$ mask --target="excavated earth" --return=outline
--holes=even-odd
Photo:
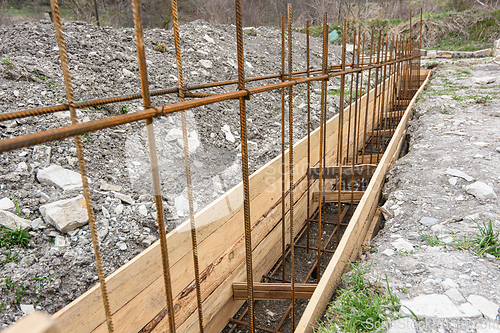
[[[75,198],[83,194],[78,175],[64,191],[57,181],[70,176],[69,171],[79,172],[74,141],[70,138],[3,153],[0,159],[0,219],[3,224],[14,215],[19,215],[29,227],[30,240],[27,248],[13,246],[0,248],[0,329],[36,309],[53,314],[97,283],[97,275],[86,212],[80,206],[68,213],[81,222],[79,227],[56,228],[49,217],[42,215],[40,206]],[[82,136],[105,272],[107,276],[153,243],[158,238],[145,124],[139,122],[86,134]],[[0,83],[0,113],[65,103],[66,96],[53,24],[43,22],[21,23],[0,29],[0,53],[2,57]],[[63,23],[72,79],[76,100],[86,100],[141,92],[134,29],[97,28],[82,22]],[[238,105],[234,100],[187,111],[195,210],[199,210],[241,181],[241,162]],[[200,20],[180,26],[185,85],[236,79],[236,46],[234,25],[210,25]],[[180,115],[176,114],[155,120],[154,126],[160,170],[167,228],[171,230],[184,221],[187,215],[187,190],[182,143],[179,139]],[[281,152],[281,93],[275,92],[254,96],[248,103],[248,134],[250,149],[250,170],[254,171]],[[246,72],[247,77],[279,73],[281,66],[281,37],[277,29],[263,27],[244,29]],[[144,32],[150,90],[177,86],[177,73],[172,30],[151,29]],[[70,124],[69,111],[20,119],[0,123],[1,140],[60,127]],[[77,110],[81,122],[142,110],[142,100]],[[307,117],[305,86],[294,90],[294,139],[298,140],[307,134]],[[295,33],[293,51],[293,70],[304,70],[306,65],[305,34]],[[312,84],[312,129],[318,127],[320,106],[319,84]],[[311,67],[321,68],[321,39],[311,38]],[[334,93],[328,95],[328,118],[336,112],[339,100]],[[153,106],[177,102],[178,96],[152,97]],[[330,44],[330,64],[340,63],[339,48]],[[237,88],[233,85],[222,88],[211,88],[209,92],[232,92]],[[338,78],[329,83],[330,91],[339,87]],[[54,172],[51,177],[43,176],[49,166]]]
[[[500,298],[500,248],[497,242],[496,256],[490,253],[479,254],[473,243],[465,244],[464,240],[473,240],[480,231],[477,227],[491,224],[497,235],[500,228],[500,209],[497,196],[500,192],[500,65],[488,58],[470,60],[428,60],[427,64],[437,65],[427,88],[418,99],[409,128],[411,137],[408,154],[398,160],[386,177],[387,181],[383,191],[385,203],[382,210],[386,219],[385,226],[372,242],[374,252],[363,257],[370,280],[380,280],[384,286],[386,277],[392,290],[398,295],[403,305],[401,310],[406,317],[393,322],[390,332],[500,332],[499,312]],[[418,322],[408,309],[418,316]]]

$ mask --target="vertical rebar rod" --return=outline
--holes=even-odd
[[[391,88],[394,83],[394,73],[393,69],[395,64],[391,64],[390,66],[389,64],[388,81],[388,97],[386,110],[386,114],[389,115],[393,110],[393,100],[394,94],[392,93],[393,89]],[[394,37],[393,39],[392,37],[391,42],[389,49],[389,62],[392,62],[394,60],[393,55],[394,41]],[[393,121],[394,117],[387,117],[387,133],[391,133],[393,126]]]
[[[370,58],[368,66],[370,67],[368,71],[367,86],[367,95],[365,108],[365,112],[363,142],[362,153],[361,155],[363,159],[363,163],[365,162],[364,158],[367,141],[368,120],[369,108],[370,99],[371,81],[371,76],[372,68],[371,70],[372,62],[373,43],[374,41],[373,30],[372,28],[370,47]],[[364,37],[363,40],[363,44],[365,40],[365,38]],[[372,122],[373,124],[373,120],[372,118]]]
[[[351,139],[350,141],[351,124],[353,101],[354,76],[354,72],[351,72],[350,80],[349,105],[348,119],[347,136],[347,148],[346,157],[349,161]],[[357,32],[354,28],[353,41],[353,50],[351,62],[353,69],[355,65],[356,43]],[[353,211],[354,199],[353,194],[354,194],[352,186],[353,186],[353,182],[351,182],[351,187],[350,210],[350,214],[352,218]],[[349,163],[352,171],[352,178],[354,175],[354,151],[353,153],[353,159],[352,163]],[[353,148],[354,150],[355,136],[355,123],[354,121],[353,130]]]
[[[376,113],[377,107],[378,92],[379,74],[379,67],[376,67],[375,73],[374,100],[373,108],[372,127],[371,143],[370,156],[370,163],[373,163],[373,158],[375,133],[375,121],[377,118],[377,111]],[[381,35],[381,31],[380,29],[378,39],[377,54],[376,63],[380,65],[380,57]],[[381,126],[377,123],[377,127]],[[378,155],[377,157],[377,163],[378,161]]]
[[[360,67],[360,58],[363,51],[364,54],[364,46],[361,52],[361,27],[359,27],[358,32],[358,45],[357,50],[358,50],[356,58],[356,67],[361,70],[356,72],[356,88],[355,93],[356,91],[355,97],[356,95],[355,104],[355,121],[354,139],[355,137],[353,152],[353,163],[356,164],[358,163],[359,148],[359,144],[360,122],[361,122],[359,112],[360,114],[360,99],[362,94],[360,94],[360,73],[361,75],[361,85],[362,83],[362,77],[363,69],[362,64]]]
[[[190,160],[186,114],[185,110],[181,110],[181,116],[183,139],[183,149],[184,153],[188,199],[188,203],[190,224],[193,258],[193,264],[195,280],[199,328],[201,333],[204,333],[203,315],[201,289],[197,241],[194,207],[193,204],[193,199],[192,182],[190,168]],[[175,44],[175,50],[177,62],[177,67],[179,90],[179,98],[182,103],[185,99],[184,94],[184,84],[179,32],[179,24],[177,0],[171,0],[171,6],[173,21],[173,25]]]
[[[246,100],[244,96],[239,98],[240,117],[241,131],[240,129],[241,141],[242,163],[244,202],[244,212],[245,234],[247,285],[247,300],[249,311],[249,332],[255,333],[255,323],[253,285],[252,243],[251,238],[250,203],[249,181],[248,158],[247,125]],[[235,0],[236,24],[237,49],[238,67],[238,90],[245,90],[245,76],[243,38],[241,4],[240,0]]]
[[[311,120],[310,99],[310,82],[307,82],[307,234],[306,243],[307,253],[309,253],[310,241],[310,185],[310,169],[311,165],[310,138]],[[309,22],[307,19],[306,24],[306,76],[310,78],[310,51],[309,28]]]
[[[421,58],[422,42],[422,38],[423,20],[423,12],[421,7],[420,12],[420,32],[419,37],[418,56],[418,73],[419,81],[418,85],[420,86],[421,82],[421,78],[420,74],[421,70]]]
[[[102,260],[99,242],[95,222],[92,200],[88,182],[85,158],[84,156],[82,140],[79,134],[74,137],[79,167],[82,180],[84,198],[86,205],[90,229],[99,282],[108,331],[110,333],[114,332],[110,306]],[[73,125],[78,123],[76,111],[74,104],[74,97],[69,66],[61,20],[59,5],[57,0],[51,0],[51,5],[53,16],[54,25],[59,52],[66,92],[66,96],[68,101],[70,111],[71,121]]]
[[[339,170],[338,180],[337,187],[338,195],[337,218],[337,244],[341,243],[340,242],[340,226],[341,206],[342,176],[342,167],[343,163],[342,159],[343,151],[343,136],[344,118],[343,120],[344,112],[345,84],[345,74],[341,74],[340,95],[340,107],[339,111],[337,152],[337,162]],[[346,43],[347,23],[344,19],[342,38],[342,71],[346,71]]]
[[[282,184],[282,249],[282,281],[285,282],[286,266],[285,259],[284,261],[286,250],[286,219],[285,221],[286,209],[285,201],[286,193],[286,185],[285,172],[286,168],[285,151],[285,88],[281,88],[281,130],[282,128],[281,137],[281,164],[282,168],[281,172]],[[285,78],[285,17],[283,14],[281,17],[281,24],[282,28],[281,37],[281,81],[284,82]]]
[[[363,142],[360,137],[361,129],[361,109],[362,105],[361,101],[361,97],[363,94],[363,84],[364,70],[361,70],[360,74],[359,87],[359,96],[358,101],[359,99],[358,122],[358,146],[356,150],[356,164],[358,163],[359,151],[362,150],[366,143],[364,140],[364,132],[363,135]],[[358,59],[358,65],[361,60],[361,68],[364,68],[365,62],[365,35],[363,32],[363,40],[361,52],[361,55]],[[361,39],[361,29],[359,29],[359,36],[358,41],[362,40]],[[365,103],[368,104],[368,99]],[[366,121],[366,114],[365,116],[365,123]],[[357,103],[355,107],[358,107]],[[364,161],[360,162],[364,164]],[[361,147],[359,146],[361,143]]]
[[[320,122],[319,145],[319,154],[318,165],[319,169],[318,182],[319,189],[318,208],[318,246],[317,275],[319,282],[321,270],[321,255],[322,217],[324,188],[323,177],[323,147],[325,143],[323,141],[323,134],[326,129],[326,125],[323,121],[324,116],[326,113],[326,101],[327,79],[321,81],[321,101]],[[322,75],[327,74],[328,44],[328,34],[327,13],[324,14],[323,35]]]
[[[386,70],[387,66],[385,64],[387,61],[387,55],[388,35],[386,35],[385,46],[384,63],[383,70],[381,67],[382,85],[382,94],[381,99],[379,105],[379,127],[377,145],[377,156],[380,156],[383,148],[381,147],[384,143],[385,139],[385,135],[383,135],[385,128],[386,117],[385,99],[386,93],[385,95],[386,79]]]
[[[169,316],[169,330],[171,333],[175,332],[175,325],[170,268],[168,256],[168,249],[165,226],[162,195],[160,184],[160,179],[153,125],[153,119],[146,119],[146,126],[152,173],[154,194],[156,207],[162,256],[162,263],[166,296],[167,300],[167,305]],[[135,30],[137,42],[137,48],[139,64],[142,91],[144,107],[147,108],[151,107],[145,55],[142,25],[141,8],[139,0],[133,0],[133,9]]]
[[[100,27],[100,23],[99,19],[98,10],[97,0],[94,0],[94,4],[95,14],[97,26]]]
[[[293,173],[294,162],[293,155],[293,86],[289,86],[289,91],[289,184],[290,192],[289,196],[290,204],[290,209],[289,213],[290,221],[290,246],[291,250],[290,254],[291,266],[291,294],[292,312],[291,316],[292,320],[292,332],[295,328],[295,274],[294,270],[295,248],[294,225],[294,211],[293,190],[294,192]],[[292,6],[289,2],[288,7],[288,66],[289,80],[292,80],[293,65],[292,56],[293,52],[292,45],[293,47],[292,38]]]

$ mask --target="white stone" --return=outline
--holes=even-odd
[[[225,134],[226,140],[227,140],[233,143],[235,142],[235,138],[233,134],[231,133],[229,125],[225,124],[221,129],[224,134]]]
[[[414,333],[416,332],[415,327],[415,323],[413,319],[409,317],[405,317],[391,322],[389,328],[387,332],[390,333]]]
[[[172,141],[180,139],[182,139],[183,136],[182,129],[172,128],[174,129],[169,130],[169,131],[165,139],[167,141]]]
[[[395,252],[391,249],[387,249],[383,251],[382,254],[383,254],[390,257],[391,256],[395,254]]]
[[[457,283],[455,283],[451,278],[447,278],[442,282],[440,284],[444,289],[457,288],[459,287]]]
[[[121,193],[116,192],[112,192],[116,198],[120,199],[121,201],[130,205],[132,205],[136,202],[129,196]]]
[[[500,153],[500,147],[498,147],[497,146],[496,151]]]
[[[5,210],[16,207],[15,206],[15,205],[9,198],[5,197],[5,198],[0,199],[0,210]]]
[[[469,194],[473,195],[479,199],[493,199],[497,198],[497,197],[492,187],[480,181],[478,181],[474,183],[466,186],[465,189]]]
[[[40,206],[39,210],[43,217],[46,223],[56,227],[60,232],[65,233],[75,229],[88,223],[87,206],[84,197],[80,195],[71,199],[61,200]]]
[[[123,67],[122,72],[125,77],[135,77],[135,74],[132,72],[124,68]]]
[[[487,327],[476,327],[476,333],[500,333],[500,325],[496,323],[488,323],[487,325],[493,325],[497,328]]]
[[[438,221],[440,220],[430,217],[422,217],[419,222],[424,225],[428,227],[435,225],[440,222]]]
[[[205,38],[203,39],[209,43],[214,44],[214,42],[215,44],[214,39],[207,35],[206,35],[202,38]]]
[[[121,251],[125,251],[127,248],[127,246],[125,242],[124,241],[120,241],[116,243],[116,247],[117,245],[118,247]]]
[[[109,220],[107,219],[103,219],[99,221],[101,225],[97,230],[97,234],[99,241],[103,241],[107,234],[108,234],[109,228]]]
[[[473,82],[480,85],[485,85],[493,83],[497,80],[496,79],[495,77],[481,77],[479,78],[473,78]]]
[[[388,200],[384,205],[380,207],[380,209],[383,214],[385,219],[388,220],[394,217],[394,213],[393,212],[390,208],[395,203],[391,200]]]
[[[34,306],[31,304],[20,304],[20,308],[22,312],[26,315],[29,315],[35,312]]]
[[[28,170],[28,167],[26,163],[25,162],[21,162],[17,165],[16,172],[24,172]]]
[[[10,212],[2,210],[0,210],[0,225],[1,225],[10,229],[14,230],[19,228],[20,227],[23,229],[29,228],[31,224],[31,221],[22,218]]]
[[[64,247],[66,246],[66,242],[65,237],[61,235],[57,235],[54,240],[54,246],[57,247]]]
[[[209,69],[213,67],[213,65],[211,61],[209,60],[200,60],[199,62],[204,68]]]
[[[433,50],[429,50],[428,52],[427,50],[427,57],[433,59],[435,59],[437,56],[437,51]]]
[[[488,49],[484,49],[476,51],[473,52],[473,56],[476,57],[487,57],[491,55],[492,53],[492,49],[490,48],[486,48]]]
[[[498,305],[482,296],[478,295],[470,295],[467,299],[469,303],[470,303],[477,309],[486,317],[492,321],[495,321],[498,314],[499,307]]]
[[[483,148],[486,147],[490,146],[490,143],[484,142],[474,142],[473,144]]]
[[[123,204],[119,204],[119,205],[115,207],[114,212],[117,215],[121,215],[124,209],[124,205]]]
[[[450,185],[456,185],[458,181],[458,177],[451,177],[448,181]]]
[[[146,217],[148,215],[148,211],[145,205],[144,204],[140,206],[139,205],[138,211],[140,215],[141,213],[141,215]]]
[[[466,300],[457,288],[452,288],[448,290],[445,293],[452,301],[459,304],[465,302]]]
[[[446,174],[456,177],[459,177],[464,179],[470,182],[475,180],[474,179],[474,178],[468,175],[462,171],[455,169],[449,168],[446,170]]]
[[[102,182],[100,186],[100,190],[103,191],[114,191],[119,192],[122,190],[122,186],[109,184],[105,182]]]
[[[400,238],[395,241],[391,243],[395,249],[396,248],[399,251],[407,251],[409,252],[414,250],[414,248],[413,244],[409,243],[409,242],[402,238]]]
[[[470,303],[465,303],[457,306],[452,302],[448,296],[440,294],[431,294],[429,295],[421,295],[411,299],[401,301],[403,314],[404,313],[410,316],[411,312],[407,309],[411,309],[413,312],[419,319],[424,318],[463,318],[480,317],[481,313],[471,306]]]
[[[107,209],[103,206],[102,205],[101,210],[102,212],[104,217],[106,218],[110,218],[110,214],[108,210],[109,209]]]
[[[37,178],[40,183],[51,186],[57,186],[65,190],[79,189],[83,188],[81,175],[78,173],[61,167],[57,165],[52,164],[46,168],[42,169],[37,172]]]
[[[200,142],[196,135],[196,137],[190,137],[192,136],[188,137],[188,147],[189,153],[194,153],[200,145]],[[184,143],[183,139],[178,139],[177,142],[178,146],[182,148]]]

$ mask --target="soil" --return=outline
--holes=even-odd
[[[4,328],[24,315],[20,306],[31,305],[50,314],[56,312],[97,283],[97,276],[88,224],[67,233],[60,233],[42,218],[38,208],[43,204],[78,196],[82,190],[66,190],[42,184],[36,178],[37,171],[53,164],[78,172],[78,168],[73,139],[65,139],[0,154],[0,199],[7,198],[17,202],[20,216],[32,222],[28,249],[17,247],[0,249],[0,327]],[[101,245],[105,274],[109,274],[138,254],[157,239],[156,213],[153,197],[145,125],[139,122],[82,135],[98,230],[102,230]],[[0,113],[65,103],[65,92],[53,25],[49,21],[20,23],[0,29],[0,48],[2,72],[0,79]],[[63,23],[75,97],[79,101],[141,92],[134,29],[99,28],[82,22]],[[238,102],[230,101],[186,111],[190,136],[199,146],[191,155],[195,208],[199,210],[241,181]],[[181,26],[181,45],[185,81],[187,85],[236,79],[236,46],[234,25],[210,25],[203,21],[195,21]],[[183,151],[176,141],[166,141],[169,130],[181,128],[179,114],[155,119],[155,133],[168,231],[185,221],[185,212],[176,205],[176,199],[187,196]],[[279,91],[255,96],[248,102],[248,138],[252,143],[250,153],[250,170],[254,171],[281,152],[281,96]],[[144,33],[150,90],[177,86],[173,31],[160,29],[146,29]],[[247,77],[278,73],[281,66],[281,40],[279,31],[272,28],[245,28],[244,39]],[[1,140],[61,127],[70,123],[68,111],[21,119],[0,123]],[[84,122],[142,109],[142,100],[78,110],[79,119]],[[301,138],[307,133],[307,112],[305,87],[294,90],[294,140]],[[293,70],[305,70],[305,34],[294,33]],[[318,127],[320,104],[319,85],[312,84],[312,128]],[[136,203],[123,205],[120,199],[99,187],[103,182],[122,187],[121,193],[130,196]],[[320,68],[321,39],[311,37],[311,67]],[[175,96],[152,97],[153,106],[179,101]],[[339,102],[338,97],[329,95],[328,118],[333,115]],[[339,47],[330,45],[330,63],[340,63]],[[209,92],[234,91],[235,85],[222,88],[211,88]],[[231,142],[222,129],[226,124],[236,139]],[[338,79],[330,80],[329,90],[338,87]],[[161,43],[167,46],[165,52],[156,51]],[[140,206],[145,206],[146,214],[141,213]],[[15,208],[9,208],[10,213],[18,213]],[[54,239],[63,240],[54,245]]]

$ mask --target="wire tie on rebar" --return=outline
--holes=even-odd
[[[247,100],[250,100],[251,98],[251,93],[248,89],[244,88],[246,89],[242,89],[244,90],[248,93],[243,97]]]

